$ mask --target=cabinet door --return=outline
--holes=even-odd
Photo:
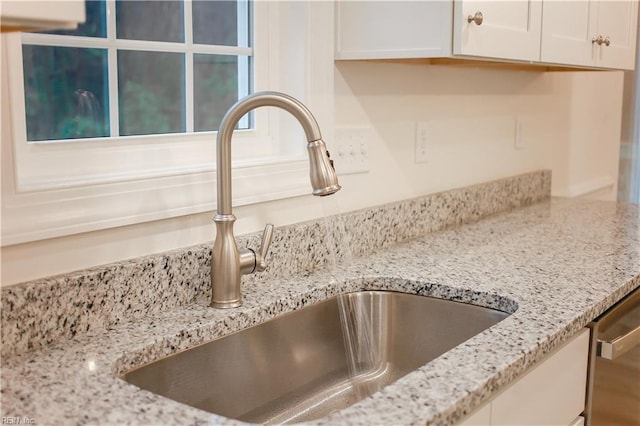
[[[635,64],[635,57],[637,30],[638,6],[638,0],[624,0],[622,1],[602,0],[598,2],[597,23],[597,27],[596,34],[601,35],[609,41],[609,45],[603,44],[594,49],[596,58],[596,65],[600,67],[623,69],[633,69]]]
[[[590,29],[591,19],[597,11],[597,1],[545,1],[543,9],[541,45],[541,62],[587,66],[596,66],[592,52],[597,48],[592,42],[595,30]]]
[[[589,340],[589,329],[584,329],[567,343],[547,357],[542,363],[529,372],[492,401],[491,420],[491,425],[570,425],[584,409],[585,403],[587,368]]]
[[[491,424],[491,403],[488,403],[482,407],[478,410],[473,413],[457,425],[459,426],[486,426]]]
[[[452,0],[408,1],[362,1],[344,0],[335,2],[336,26],[336,59],[378,59],[447,57],[451,55],[452,20]]]
[[[489,1],[467,0],[455,0],[454,7],[454,38],[453,51],[454,55],[466,55],[515,60],[536,61],[540,60],[540,44],[542,9],[542,0]],[[473,17],[479,12],[483,14],[482,22],[468,21],[468,17]]]

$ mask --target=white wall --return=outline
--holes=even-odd
[[[558,188],[557,195],[572,196],[586,195],[593,198],[616,201],[617,194],[622,107],[622,97],[624,76],[622,71],[601,75],[595,72],[572,73],[571,79],[568,83],[570,88],[569,120],[568,163],[563,170],[568,178],[564,188]]]
[[[407,197],[506,176],[539,168],[550,168],[554,171],[553,194],[563,196],[578,196],[600,190],[600,198],[615,199],[621,111],[622,72],[564,72],[546,73],[522,71],[384,63],[346,62],[337,64],[336,81],[336,125],[367,125],[375,128],[378,138],[372,159],[374,166],[369,181],[394,189],[392,197]],[[430,139],[429,152],[431,160],[425,164],[414,163],[415,121],[428,121]],[[524,146],[517,149],[515,141],[517,130]]]
[[[553,145],[567,139],[568,128],[564,119],[567,100],[563,94],[564,76],[543,73],[476,68],[383,63],[346,62],[336,64],[336,125],[370,125],[376,130],[377,139],[371,152],[372,170],[369,175],[359,177],[358,185],[381,186],[380,201],[388,201],[480,182],[541,168],[554,167],[552,152]],[[415,121],[428,122],[428,162],[415,164]],[[515,140],[517,121],[521,127],[524,149],[515,150]],[[369,195],[357,188],[353,195],[365,206]]]
[[[553,194],[575,195],[592,190],[594,184],[617,175],[622,97],[622,72],[551,73],[496,69],[371,62],[340,62],[331,67],[329,62],[325,68],[333,71],[334,92],[322,94],[334,104],[334,123],[326,123],[328,129],[352,126],[370,126],[373,135],[369,143],[370,173],[341,176],[342,190],[333,197],[322,200],[306,196],[236,208],[236,234],[258,231],[268,220],[277,226],[318,218],[324,214],[349,211],[543,168],[553,169]],[[214,237],[212,212],[2,248],[2,286],[23,281],[209,241]],[[417,165],[414,160],[415,123],[419,120],[429,122],[429,162]],[[516,121],[520,123],[524,149],[515,150]],[[605,198],[616,188],[605,188]],[[331,137],[326,137],[331,150]]]

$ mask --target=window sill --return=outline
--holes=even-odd
[[[215,198],[216,178],[213,170],[158,178],[62,189],[53,191],[23,193],[12,191],[10,179],[3,179],[2,228],[2,246],[10,245],[87,232],[215,210],[216,206]],[[239,206],[302,195],[310,193],[308,173],[308,160],[299,158],[279,159],[268,164],[253,165],[249,164],[237,164],[233,171],[233,206]]]

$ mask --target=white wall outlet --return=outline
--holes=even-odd
[[[515,121],[514,145],[515,150],[524,150],[526,147],[523,129],[524,128],[523,121],[517,117]]]
[[[415,163],[425,163],[429,161],[430,152],[429,141],[429,126],[428,122],[423,122],[417,121],[415,128]]]
[[[331,157],[334,161],[334,167],[338,175],[361,173],[369,172],[369,139],[371,138],[372,130],[366,127],[343,127],[335,129],[335,142],[333,150],[331,152]]]

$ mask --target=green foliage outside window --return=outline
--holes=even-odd
[[[76,30],[52,31],[44,34],[50,35],[51,45],[23,43],[23,58],[27,140],[36,141],[185,132],[187,128],[186,103],[193,102],[193,127],[195,131],[217,130],[224,113],[238,98],[239,78],[244,79],[244,87],[248,87],[249,74],[239,76],[239,56],[196,52],[193,56],[193,92],[188,95],[186,84],[186,52],[166,52],[152,48],[146,51],[144,46],[159,41],[182,42],[184,4],[181,0],[161,1],[129,0],[115,2],[116,37],[148,43],[135,50],[116,48],[117,67],[107,61],[114,59],[107,52],[114,47],[106,46],[107,19],[115,19],[107,11],[105,0],[91,0],[86,2],[87,21]],[[238,1],[193,1],[193,37],[195,42],[210,45],[234,46],[238,41]],[[99,45],[104,40],[104,47],[78,47],[56,44],[56,37],[78,36],[92,38]],[[111,134],[109,103],[118,107],[117,115],[119,134]],[[110,72],[114,73],[118,82],[117,91],[109,90]],[[163,30],[172,28],[170,40],[166,40]],[[116,92],[118,99],[109,99],[109,95]]]
[[[23,60],[25,72],[25,103],[28,140],[35,141],[41,140],[95,137],[103,137],[108,135],[108,105],[106,101],[107,89],[105,79],[106,51],[102,49],[87,49],[41,46],[23,46]]]

